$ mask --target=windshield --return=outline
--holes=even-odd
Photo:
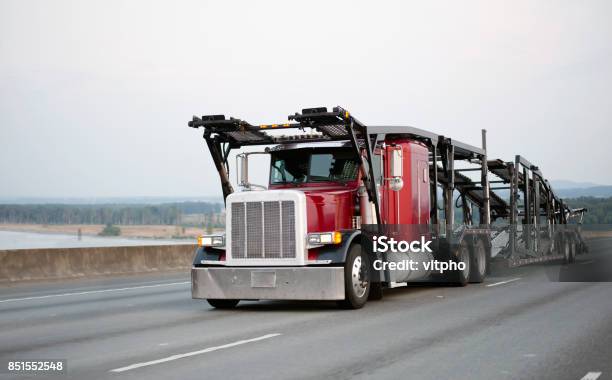
[[[315,182],[338,181],[343,182],[357,179],[358,163],[355,159],[350,148],[335,148],[333,149],[299,149],[273,152],[271,159],[271,184],[296,184],[310,182]]]

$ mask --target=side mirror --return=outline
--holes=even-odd
[[[399,149],[395,148],[391,150],[390,159],[390,176],[389,183],[391,190],[396,191],[400,191],[403,187],[403,151],[401,147]]]
[[[237,165],[236,171],[238,186],[239,186],[246,190],[254,190],[252,189],[266,190],[266,187],[261,185],[253,184],[249,182],[249,166],[248,162],[250,154],[269,154],[266,152],[250,152],[236,155],[236,161]]]
[[[395,178],[396,177],[403,177],[403,153],[401,148],[399,149],[394,149],[391,151],[390,164],[390,176]]]
[[[248,154],[240,154],[236,156],[237,162],[237,177],[238,185],[242,187],[248,187],[249,183],[248,174]]]
[[[403,179],[400,177],[394,177],[389,180],[389,185],[392,191],[398,191],[402,189],[404,184],[403,183]]]

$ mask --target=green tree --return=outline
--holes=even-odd
[[[121,231],[119,227],[115,226],[110,223],[107,223],[105,227],[98,235],[101,236],[117,236],[121,235]]]

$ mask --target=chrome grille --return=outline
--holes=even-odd
[[[262,252],[263,248],[262,244],[263,240],[262,232],[263,228],[262,207],[261,202],[247,202],[246,205],[246,228],[247,232],[246,237],[246,244],[247,250],[246,254],[247,258],[259,258],[263,257]]]
[[[231,257],[236,259],[268,258],[272,259],[287,258],[296,258],[295,225],[295,201],[258,201],[256,202],[237,202],[231,203]]]
[[[265,249],[266,257],[273,258],[278,258],[282,257],[280,237],[279,233],[281,230],[280,206],[279,202],[264,202],[264,240],[266,243]],[[288,238],[292,240],[292,237]]]
[[[282,223],[281,236],[283,257],[295,257],[296,248],[295,235],[295,207],[293,201],[281,201],[282,209]]]
[[[233,257],[241,258],[245,258],[245,245],[246,235],[245,212],[245,203],[232,203],[231,206],[231,214],[232,218],[231,227],[231,235],[232,239],[231,244],[231,248]]]

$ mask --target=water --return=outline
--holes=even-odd
[[[89,247],[106,247],[129,246],[166,245],[187,244],[196,244],[195,239],[182,239],[178,240],[166,239],[152,239],[113,237],[82,236],[80,241],[76,235],[58,234],[49,234],[24,232],[0,231],[0,250],[15,249],[50,248],[66,248]]]

